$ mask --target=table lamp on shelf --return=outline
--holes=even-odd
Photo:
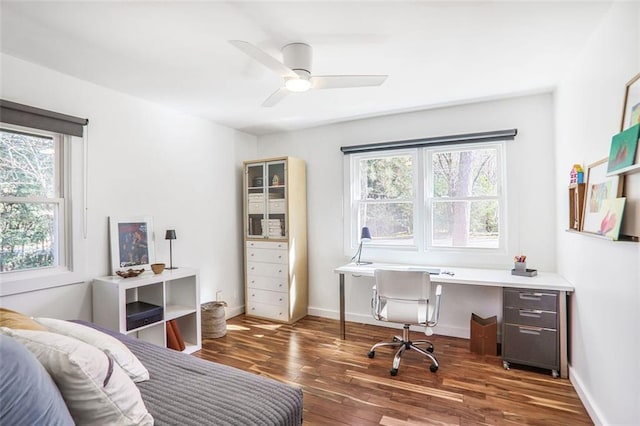
[[[372,262],[361,261],[361,255],[364,242],[370,242],[372,240],[370,231],[368,227],[363,227],[361,232],[360,241],[359,247],[356,253],[351,260],[355,260],[356,265],[372,264]]]
[[[167,230],[165,235],[165,239],[170,241],[170,265],[167,269],[171,270],[173,269],[177,269],[177,267],[173,267],[172,262],[172,240],[176,240],[176,234],[175,230]]]

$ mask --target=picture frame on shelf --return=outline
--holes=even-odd
[[[623,172],[629,169],[635,163],[638,140],[640,136],[640,124],[636,124],[617,134],[612,137],[608,162],[608,167],[607,172],[610,174]]]
[[[631,79],[626,85],[623,105],[623,109],[620,130],[623,131],[628,129],[634,125],[640,123],[640,73],[639,73]]]
[[[614,240],[619,240],[620,230],[622,221],[626,198],[615,198],[613,199],[609,199],[603,200],[602,208],[599,213],[600,227],[598,234]]]
[[[117,271],[125,271],[129,269],[139,269],[150,270],[150,266],[154,261],[154,239],[152,218],[148,216],[139,217],[123,218],[109,217],[112,275],[116,275]]]
[[[603,201],[607,199],[613,199],[621,197],[623,186],[623,180],[621,175],[607,176],[608,161],[608,157],[587,165],[586,191],[585,202],[583,210],[582,231],[597,234],[600,230],[600,211],[603,205]]]

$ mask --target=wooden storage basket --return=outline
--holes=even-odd
[[[201,305],[202,331],[202,338],[206,339],[223,337],[227,332],[225,312],[226,302],[222,301],[213,301]]]

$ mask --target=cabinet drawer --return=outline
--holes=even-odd
[[[269,201],[269,213],[274,214],[285,214],[286,204],[284,199],[272,199],[270,200]]]
[[[284,242],[261,241],[246,241],[246,248],[252,248],[275,249],[281,249],[288,250],[288,244]]]
[[[553,369],[558,369],[558,333],[554,330],[550,330],[537,327],[522,326],[506,324],[503,346],[503,358],[508,361],[544,368]]]
[[[271,277],[280,278],[288,278],[288,274],[287,265],[273,263],[251,262],[247,262],[247,276],[251,275]]]
[[[262,202],[251,202],[251,200],[248,204],[248,213],[251,214],[260,214],[264,213],[264,203]]]
[[[288,256],[287,255],[288,251],[284,249],[274,249],[252,248],[247,248],[247,261],[264,262],[286,264],[288,260]]]
[[[256,302],[279,306],[285,310],[288,305],[288,298],[286,292],[280,292],[250,288],[247,291],[247,300],[250,302]]]
[[[557,300],[558,296],[557,292],[549,291],[530,290],[522,289],[504,289],[503,298],[504,296],[503,305],[506,307],[540,310],[544,311],[557,312]]]
[[[281,321],[288,321],[288,311],[286,306],[284,307],[273,305],[261,303],[248,300],[247,305],[246,314]]]
[[[254,275],[247,275],[247,288],[254,288],[264,290],[279,291],[284,292],[288,291],[288,283],[286,277],[273,277]]]
[[[525,325],[550,329],[557,329],[557,314],[554,312],[530,309],[522,309],[507,307],[504,308],[504,322],[508,324]]]

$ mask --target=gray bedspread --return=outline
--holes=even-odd
[[[302,421],[302,390],[271,379],[167,349],[102,328],[94,324],[78,321],[111,335],[124,342],[149,371],[151,379],[137,384],[146,406],[153,417],[156,425],[300,425]]]

